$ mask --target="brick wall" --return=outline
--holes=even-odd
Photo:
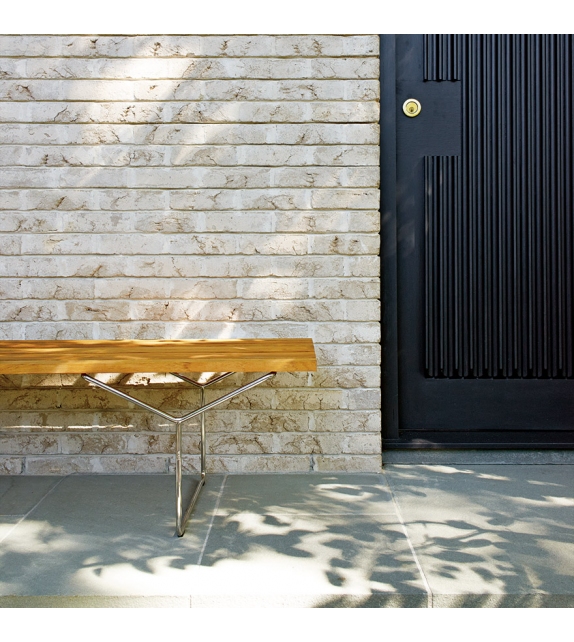
[[[231,401],[208,418],[211,471],[377,471],[380,467],[379,225],[378,38],[374,36],[0,36],[0,339],[7,339],[312,337],[317,345],[319,372],[280,374],[271,382]],[[0,474],[55,474],[79,472],[167,472],[173,468],[173,426],[88,385],[77,376],[52,376],[0,376]],[[172,412],[195,406],[199,394],[164,374],[103,375],[130,393]],[[198,425],[189,425],[185,437],[186,452],[197,453]],[[247,375],[222,382],[209,398],[251,378]],[[189,470],[197,470],[198,458],[191,454],[185,462]],[[167,378],[174,383],[166,388],[158,385]]]

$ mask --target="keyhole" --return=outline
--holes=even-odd
[[[404,102],[403,107],[403,112],[409,117],[414,117],[418,115],[421,111],[421,105],[419,101],[413,98],[409,98]]]

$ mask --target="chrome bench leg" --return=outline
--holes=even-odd
[[[175,417],[139,400],[104,383],[86,374],[82,374],[83,379],[104,390],[153,413],[175,424],[176,430],[175,465],[176,497],[176,534],[181,537],[185,532],[187,523],[206,480],[206,443],[205,412],[262,383],[274,377],[277,372],[271,372],[205,405],[205,388],[220,381],[234,373],[229,372],[218,376],[204,383],[200,383],[178,373],[169,373],[201,390],[200,407],[181,417]],[[182,485],[182,424],[200,414],[200,479],[188,506],[184,513],[183,508]]]

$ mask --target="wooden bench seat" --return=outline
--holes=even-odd
[[[176,532],[181,537],[206,479],[206,451],[205,412],[268,380],[281,371],[314,371],[318,368],[312,339],[298,339],[179,340],[56,340],[0,341],[0,374],[14,375],[31,374],[80,374],[86,381],[151,412],[175,424],[176,434],[175,465],[176,479]],[[169,372],[181,380],[200,389],[201,396],[200,407],[181,416],[173,416],[102,382],[87,373],[139,373],[144,372]],[[182,423],[200,415],[201,440],[200,445],[201,474],[199,483],[185,511],[183,511],[182,488]],[[205,403],[205,389],[236,372],[267,372],[262,376],[209,403]],[[182,373],[216,373],[206,383],[191,379]]]
[[[316,360],[312,339],[239,339],[233,340],[69,340],[54,341],[40,340],[16,341],[0,341],[0,374],[40,374],[57,373],[80,374],[88,372],[113,373],[169,372],[212,372],[311,371],[316,370]]]

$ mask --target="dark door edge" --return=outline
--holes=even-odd
[[[380,35],[380,159],[381,177],[380,186],[381,204],[380,208],[381,224],[381,296],[382,392],[382,430],[383,438],[399,438],[398,394],[398,345],[397,322],[397,238],[396,219],[397,209],[396,196],[397,168],[396,149],[396,80],[395,35],[391,34]]]
[[[489,465],[574,465],[574,450],[523,449],[512,449],[488,450],[481,449],[433,450],[388,450],[383,453],[383,466],[396,464],[419,465]]]
[[[486,430],[456,433],[444,431],[405,431],[396,439],[383,439],[383,450],[471,450],[475,449],[488,450],[574,450],[574,431],[525,431],[509,430],[503,431]]]

